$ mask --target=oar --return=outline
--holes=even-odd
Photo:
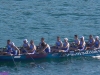
[[[17,71],[18,69],[17,65],[13,57],[15,55],[9,55],[11,56],[15,66],[16,66]]]
[[[84,50],[82,51],[79,50],[79,53],[80,51],[82,58],[83,56],[83,60],[85,60],[84,53],[83,54]]]
[[[36,65],[35,61],[32,57],[28,52],[26,49],[27,54],[30,56],[34,63],[34,65],[39,67],[43,69],[44,69],[42,66],[38,65]],[[33,64],[33,63],[32,62],[32,64]]]

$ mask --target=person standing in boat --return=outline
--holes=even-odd
[[[27,39],[24,39],[23,42],[23,46],[22,53],[27,53],[29,49],[29,47],[30,47]]]
[[[89,35],[89,38],[86,49],[88,50],[89,49],[93,49],[95,41],[95,40],[92,35]]]
[[[39,53],[44,52],[48,53],[52,51],[51,50],[49,44],[46,44],[45,40],[44,42],[44,38],[41,38],[41,42],[39,44],[39,50],[38,51]]]
[[[68,38],[64,38],[64,43],[61,51],[60,49],[59,52],[69,52],[69,49],[70,45],[68,41]]]
[[[99,36],[97,36],[95,38],[94,47],[95,51],[97,49],[100,49],[100,43]]]
[[[58,37],[57,35],[56,47],[57,49],[61,49],[63,46],[62,40],[61,42],[59,35]]]
[[[33,40],[30,41],[30,46],[28,52],[29,53],[30,53],[34,54],[36,51],[36,47]]]
[[[78,50],[81,50],[79,51],[85,50],[85,47],[86,45],[83,35],[80,39],[80,44],[78,48]]]

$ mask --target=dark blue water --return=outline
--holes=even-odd
[[[6,41],[7,39],[11,39],[17,46],[21,46],[23,42],[23,39],[27,38],[30,41],[32,38],[37,46],[40,41],[40,38],[43,37],[45,38],[45,41],[51,45],[54,45],[56,40],[56,36],[60,36],[62,40],[66,37],[69,38],[69,41],[73,41],[73,38],[74,34],[78,34],[79,37],[83,35],[84,37],[85,35],[85,40],[87,40],[89,35],[92,34],[95,36],[98,35],[99,37],[100,33],[100,0],[8,0],[0,0],[0,47],[4,47],[6,45]],[[1,72],[2,71],[6,70],[10,71],[11,74],[10,75],[42,75],[40,74],[47,75],[90,75],[95,75],[93,74],[99,75],[100,63],[100,61],[98,60],[92,60],[92,59],[88,61],[88,60],[77,60],[72,59],[73,61],[72,63],[65,61],[60,63],[54,62],[45,62],[38,64],[41,65],[42,65],[46,67],[46,69],[42,70],[40,68],[36,67],[28,67],[30,68],[19,66],[19,69],[21,69],[17,72],[12,68],[6,66],[0,67]]]

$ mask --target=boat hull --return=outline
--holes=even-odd
[[[29,54],[25,55],[13,56],[4,56],[6,55],[0,56],[0,61],[14,61],[12,60],[17,61],[27,61],[32,60],[32,61],[36,60],[45,59],[46,58],[47,59],[51,58],[49,59],[56,58],[62,58],[75,57],[82,57],[80,56],[84,57],[82,56],[86,57],[99,56],[100,54],[100,50],[94,50],[96,51],[92,50],[88,50],[90,51],[83,51],[77,52],[71,51],[68,53],[60,53],[62,52],[58,53],[52,53],[44,54],[46,53],[42,54]]]

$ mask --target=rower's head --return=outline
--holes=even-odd
[[[89,35],[89,38],[92,39],[94,37],[91,35]]]
[[[26,39],[23,40],[24,43],[28,43],[28,40]]]
[[[30,44],[34,44],[34,41],[32,40],[31,39]]]
[[[60,41],[60,37],[58,35],[57,37],[57,41]]]
[[[99,40],[99,36],[97,36],[96,35],[95,40]]]
[[[44,42],[40,44],[42,45],[40,46],[45,47],[46,45],[46,43]]]
[[[68,42],[68,38],[64,38],[64,41],[67,42]]]
[[[80,39],[82,41],[84,41],[84,36],[81,36]]]
[[[14,42],[11,42],[11,46],[15,46]]]
[[[11,41],[9,40],[7,40],[7,44],[10,44]]]
[[[74,38],[77,39],[78,39],[78,35],[74,35]]]
[[[41,41],[42,42],[44,42],[44,38],[42,36]]]

